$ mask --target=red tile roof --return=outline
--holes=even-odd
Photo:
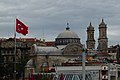
[[[45,42],[46,46],[55,46],[55,42],[53,41],[47,41],[49,42]]]

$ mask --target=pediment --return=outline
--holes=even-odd
[[[70,55],[74,54],[72,55],[77,54],[81,54],[83,50],[83,45],[81,44],[75,43],[71,43],[69,44],[64,48],[63,53],[64,54],[72,54]]]

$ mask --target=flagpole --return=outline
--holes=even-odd
[[[19,33],[23,34],[24,35],[28,34],[28,27],[19,20],[18,21],[17,17],[15,23],[16,21],[15,26],[14,30],[15,28],[14,33],[14,38],[15,42],[13,43],[15,43],[14,47],[15,45],[14,49],[15,47],[14,52],[14,75],[13,76],[14,80],[16,80],[16,69],[17,71],[16,64],[16,55],[17,57],[16,52],[17,52],[16,49],[17,45],[16,47],[16,32]]]
[[[16,80],[16,24],[15,26],[14,30],[15,28],[14,33],[14,42],[15,40],[14,44],[15,43],[14,47],[15,45],[14,50],[14,80]],[[15,20],[15,22],[16,22],[16,21]]]

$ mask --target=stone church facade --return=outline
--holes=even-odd
[[[44,55],[37,57],[37,65],[44,65],[44,61],[47,62],[49,62],[48,66],[49,64],[49,66],[60,65],[65,62],[74,61],[72,62],[76,61],[80,61],[81,59],[80,55],[78,58],[78,55],[76,55],[77,50],[79,55],[83,54],[82,53],[83,48],[84,49],[83,43],[82,45],[80,39],[78,36],[78,35],[70,30],[69,24],[67,24],[67,26],[65,30],[66,31],[64,31],[59,34],[58,35],[56,39],[55,37],[55,45],[52,47],[57,47],[58,49],[62,51],[63,49],[63,52],[61,52],[62,56],[58,53],[56,51],[56,56],[50,53],[49,52],[50,51],[48,47],[48,54],[50,56],[42,56]],[[99,29],[98,45],[97,51],[100,52],[98,51],[102,52],[100,51],[104,52],[107,52],[107,47],[108,41],[107,34],[107,30],[106,23],[105,25],[103,18],[102,21],[100,24],[98,29]],[[93,26],[92,25],[90,21],[90,25],[87,28],[87,36],[86,45],[88,50],[93,50],[93,51],[95,50],[95,46],[94,31],[95,31]],[[39,48],[39,52],[37,52],[40,56],[42,52],[40,52],[45,50],[46,52],[47,50],[46,48],[46,50],[44,49],[42,50],[42,46],[41,48]],[[79,46],[76,46],[76,44],[79,44]],[[90,57],[93,55],[87,55]],[[41,46],[37,46],[39,47]],[[47,49],[47,45],[46,47]]]
[[[98,45],[98,49],[97,47],[98,51],[107,52],[108,47],[108,43],[107,32],[107,23],[106,25],[103,19],[102,20],[102,21],[99,26],[99,32]]]
[[[99,25],[99,29],[98,27],[99,31],[98,44],[97,51],[104,52],[106,53],[108,48],[108,44],[107,31],[107,23],[106,25],[103,19],[102,20],[102,21]],[[87,49],[95,49],[95,45],[94,32],[94,28],[90,22],[89,28],[88,26],[87,29],[87,39],[86,43]]]
[[[87,28],[87,39],[86,43],[87,49],[95,49],[95,45],[94,32],[94,28],[91,23],[90,21],[90,24]]]

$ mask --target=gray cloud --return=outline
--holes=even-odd
[[[22,21],[29,26],[29,34],[25,37],[32,37],[43,38],[43,37],[47,40],[54,40],[60,32],[64,31],[66,26],[66,23],[69,22],[71,30],[77,33],[81,39],[81,41],[84,45],[85,44],[86,38],[86,30],[89,25],[90,22],[92,22],[92,24],[95,28],[95,36],[96,42],[97,44],[98,32],[98,27],[100,23],[102,18],[104,18],[105,22],[108,26],[108,33],[109,45],[114,45],[119,43],[119,37],[120,23],[119,24],[120,18],[120,10],[119,12],[120,5],[120,1],[118,0],[13,0],[15,1],[7,0],[0,0],[0,36],[3,37],[9,37],[13,36],[15,24],[15,19],[16,17],[20,19]],[[24,37],[23,35],[17,34],[18,37]]]

